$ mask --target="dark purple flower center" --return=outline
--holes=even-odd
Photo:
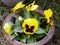
[[[29,28],[29,27],[26,23],[25,28]]]
[[[27,32],[33,33],[34,26],[31,26],[29,29],[29,25],[25,24],[27,25],[25,25],[26,31]]]
[[[29,6],[32,7],[32,5]]]

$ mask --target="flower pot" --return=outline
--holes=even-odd
[[[1,0],[1,2],[2,2],[7,6],[13,7],[11,6],[13,6],[20,1],[24,2],[26,0]]]
[[[15,40],[10,40],[10,35],[7,34],[4,30],[3,28],[3,33],[4,35],[11,45],[43,45],[47,43],[53,36],[55,28],[55,25],[52,25],[52,27],[51,25],[47,35],[42,39],[39,41],[34,43],[28,44],[23,43],[19,42],[18,41],[14,39]],[[16,13],[11,12],[13,13],[8,14],[8,15],[3,22],[3,26],[6,21],[10,21],[12,19],[12,15]],[[35,11],[44,16],[43,10],[39,9],[35,10]]]

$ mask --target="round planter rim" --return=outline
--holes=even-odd
[[[14,39],[15,40],[10,40],[9,36],[10,37],[11,36],[7,34],[4,30],[3,28],[3,33],[7,40],[13,45],[43,45],[47,43],[53,36],[54,35],[55,25],[53,25],[51,26],[50,27],[48,34],[41,40],[37,42],[29,44],[22,43],[17,41]],[[12,16],[14,13],[13,12],[11,13],[7,16],[3,22],[3,26],[5,22],[11,20]],[[37,12],[43,15],[43,10],[37,9],[38,10],[34,10]]]

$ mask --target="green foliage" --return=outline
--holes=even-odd
[[[47,34],[45,30],[41,28],[40,28],[34,33],[39,34],[44,34],[42,33]]]
[[[19,23],[21,23],[17,18],[15,21],[16,26],[20,26],[21,24]]]
[[[19,20],[19,16],[21,16],[22,14],[22,16],[24,19],[29,18],[36,18],[38,21],[40,26],[40,24],[43,24],[41,23],[45,21],[40,22],[42,21],[39,21],[43,18],[43,20],[44,20],[46,19],[41,16],[36,12],[33,11],[29,12],[28,12],[24,9],[23,8],[23,13],[21,13],[21,15],[18,15],[16,14],[12,16],[16,19],[15,20],[14,25],[12,27],[14,31],[14,32],[11,36],[11,40],[14,39],[15,39],[21,42],[26,43],[33,43],[37,41],[37,39],[42,38],[46,35],[47,35],[48,31],[47,32],[45,31],[49,29],[46,29],[49,27],[47,27],[44,29],[39,26],[38,30],[33,34],[32,35],[28,35],[24,33],[24,29],[22,28],[22,24],[24,20],[20,21]],[[40,17],[41,17],[41,18],[40,19]]]
[[[10,40],[12,40],[17,36],[15,35],[11,35],[10,38]]]
[[[19,19],[19,15],[18,14],[14,14],[13,17],[17,19],[18,17]]]
[[[28,35],[24,33],[24,29],[22,28],[22,24],[24,20],[21,21],[19,21],[18,17],[19,18],[19,16],[23,15],[22,16],[25,19],[30,17],[30,18],[36,18],[39,21],[39,24],[42,24],[42,22],[45,22],[43,21],[41,22],[40,20],[42,19],[46,19],[40,16],[37,12],[34,12],[34,11],[28,12],[25,9],[23,9],[23,13],[21,13],[21,15],[17,15],[17,14],[13,15],[14,18],[15,18],[15,28],[14,28],[14,32],[13,35],[11,36],[11,39],[15,39],[21,42],[23,42],[23,43],[33,43],[36,42],[38,38],[39,39],[39,38],[43,38],[44,36],[47,35],[48,31],[47,31],[49,29],[48,27],[50,27],[50,26],[47,26],[45,29],[42,28],[39,26],[38,30],[33,34],[32,35]],[[27,15],[29,15],[27,16]],[[16,15],[17,15],[17,16]],[[41,18],[40,17],[41,17]]]
[[[13,30],[16,32],[22,33],[23,31],[22,27],[17,27]]]
[[[30,12],[26,11],[25,7],[24,9],[23,7],[24,18],[29,18],[30,16]]]

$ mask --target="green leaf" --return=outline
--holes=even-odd
[[[8,23],[11,27],[15,24],[12,22],[8,21],[5,23]]]
[[[20,42],[26,43],[26,37],[24,37],[20,39]]]
[[[16,29],[16,25],[14,23],[11,28],[13,31],[14,29],[15,27]]]
[[[31,37],[33,38],[27,39],[27,43],[32,43],[36,42],[36,38],[35,38]]]
[[[36,42],[36,38],[33,37],[35,36],[30,35],[26,35],[26,40],[27,38],[26,42],[28,43],[32,43]]]
[[[36,18],[36,19],[40,18],[40,14],[34,11],[29,12],[31,13],[32,17]]]
[[[50,24],[48,24],[45,29],[46,32],[48,32],[50,28]]]
[[[37,39],[40,38],[41,38],[45,36],[45,34],[36,34],[32,37]]]
[[[20,26],[20,22],[17,18],[15,22],[16,26]]]
[[[28,11],[27,12],[25,8],[23,8],[24,16],[24,18],[29,18],[30,17],[30,13]]]
[[[29,39],[30,37],[30,35],[26,35],[26,38]]]
[[[34,33],[39,34],[44,34],[42,33],[46,34],[45,30],[41,28],[40,28]]]
[[[19,32],[22,33],[23,31],[24,30],[20,27],[18,27],[14,29],[15,32]]]
[[[10,38],[10,40],[12,40],[17,36],[15,35],[11,35]]]
[[[20,16],[16,14],[13,15],[14,18],[18,18]]]
[[[18,36],[18,33],[16,32],[13,33],[17,36]]]

